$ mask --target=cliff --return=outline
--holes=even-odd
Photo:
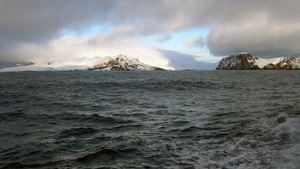
[[[222,59],[219,63],[218,67],[215,69],[220,70],[299,70],[300,68],[300,58],[292,57],[284,57],[268,59],[264,59],[257,57],[253,57],[251,54],[247,53],[242,53],[235,55],[231,55],[227,57]]]

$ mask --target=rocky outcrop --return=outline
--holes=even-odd
[[[164,69],[157,67],[152,66],[141,63],[138,59],[125,56],[126,55],[119,55],[118,57],[112,58],[97,65],[92,68],[87,69],[89,70],[93,70],[110,71],[121,71],[138,70],[164,70]]]
[[[242,53],[235,55],[231,55],[228,57],[224,58],[219,62],[219,66],[215,69],[220,70],[299,70],[300,68],[300,58],[292,57],[284,57],[268,59],[264,59],[257,57],[253,57],[251,54],[247,53]]]
[[[255,64],[255,58],[251,54],[247,53],[243,53],[235,55],[231,55],[228,57],[224,58],[219,62],[219,66],[215,69],[220,70],[258,70],[260,69],[258,65]]]
[[[263,67],[265,68],[262,69],[267,70],[300,70],[300,58],[290,57],[285,57],[287,58],[282,58],[279,62],[274,64],[275,63],[271,63]]]

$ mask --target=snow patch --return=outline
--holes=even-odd
[[[269,64],[274,64],[274,65],[278,63],[284,59],[284,57],[276,58],[266,59],[258,58],[258,56],[255,60],[255,64],[258,66],[260,67],[258,68],[265,68],[263,67]]]

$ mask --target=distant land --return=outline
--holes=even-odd
[[[267,59],[263,59],[259,57],[255,57],[250,54],[246,52],[242,53],[240,53],[235,55],[231,55],[225,58],[221,59],[217,68],[215,69],[220,70],[300,70],[300,58],[298,57],[282,57]]]
[[[122,71],[127,70],[125,71],[134,70],[164,70],[164,69],[157,67],[152,66],[142,63],[136,58],[132,58],[125,55],[119,55],[118,57],[112,58],[97,65],[87,69],[90,70],[109,71]]]
[[[167,66],[160,67],[154,65],[161,65],[153,62],[153,66],[148,60],[148,64],[143,62],[138,58],[133,57],[122,54],[115,56],[97,57],[70,60],[72,62],[64,61],[30,61],[26,63],[2,63],[2,66],[0,68],[0,72],[10,72],[33,71],[78,71],[82,70],[89,71],[136,71],[141,70],[145,71],[160,70],[213,70],[217,67],[218,63],[216,62],[212,63],[203,61],[197,61],[193,56],[187,55],[182,55],[171,51],[167,51],[169,56],[170,57],[166,58],[169,62]]]
[[[104,57],[99,60],[93,61],[93,65],[65,65],[58,62],[44,62],[12,63],[0,63],[0,72],[10,72],[33,71],[78,71],[82,70],[91,71],[138,71],[169,70],[159,67],[150,65],[143,63],[137,58],[131,57],[121,54],[113,57]],[[199,66],[194,63],[198,61],[193,61],[187,57],[187,62],[181,61],[174,63],[170,62],[173,66],[177,67],[181,67],[181,69],[173,69],[176,70],[199,70],[198,67],[207,68],[201,70],[214,70],[212,69],[221,70],[300,70],[300,57],[280,57],[268,59],[264,59],[256,56],[252,56],[250,53],[244,52],[235,55],[231,55],[227,57],[221,59],[219,63],[199,62]],[[175,65],[179,63],[184,66]],[[176,55],[174,55],[175,59],[176,61]],[[190,69],[189,66],[190,63]]]
[[[10,72],[31,71],[78,71],[82,70],[95,71],[136,71],[141,70],[145,71],[158,70],[165,70],[165,69],[158,67],[145,64],[141,62],[137,58],[129,57],[125,55],[117,55],[119,56],[112,57],[108,57],[104,58],[100,61],[94,64],[94,66],[89,66],[67,65],[62,65],[55,63],[48,62],[42,63],[29,62],[27,63],[20,63],[14,64],[16,63],[4,64],[3,62],[3,66],[4,67],[0,68],[0,72]]]

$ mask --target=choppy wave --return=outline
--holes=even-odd
[[[4,73],[0,74],[0,168],[201,168],[223,168],[232,169],[239,168],[243,169],[252,168],[300,168],[299,158],[300,142],[300,90],[300,74],[296,71],[287,72],[280,71],[164,71],[162,72],[38,72]]]

